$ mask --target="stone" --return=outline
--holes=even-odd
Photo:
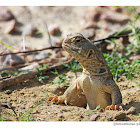
[[[127,115],[131,114],[135,114],[136,110],[136,108],[132,106],[132,107],[128,109],[126,113]]]
[[[120,112],[115,113],[113,117],[113,118],[117,120],[121,120],[125,118],[126,118],[126,114],[122,111],[118,111]]]
[[[97,119],[100,115],[98,114],[94,114],[90,117],[90,121],[96,121]]]

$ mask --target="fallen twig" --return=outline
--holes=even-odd
[[[22,54],[28,53],[32,53],[40,51],[43,51],[48,49],[52,49],[63,48],[61,47],[49,46],[51,47],[41,48],[43,49],[32,50],[26,51],[16,52],[10,53],[0,54],[0,56],[10,55],[17,54],[21,54],[24,53]]]
[[[11,103],[7,102],[2,102],[4,103],[0,103],[0,107],[2,107],[12,109],[12,110],[17,117],[17,115],[16,110],[15,112],[13,105],[12,107]]]
[[[0,73],[1,72],[6,70],[15,71],[17,70],[13,67],[7,67],[0,69]]]
[[[130,33],[132,33],[132,30],[127,30],[120,33],[120,34],[116,36],[117,32],[103,39],[97,40],[90,40],[94,43],[95,42],[105,41],[106,40],[117,39],[122,37],[126,37],[129,36]]]

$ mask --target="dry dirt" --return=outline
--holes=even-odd
[[[73,106],[58,105],[46,100],[35,108],[32,112],[31,115],[36,121],[96,121],[115,121],[119,120],[130,121],[136,121],[140,120],[140,89],[136,83],[125,78],[126,77],[121,77],[117,83],[119,85],[123,98],[123,110],[117,111],[108,111],[100,110],[95,112],[95,113],[90,110],[88,110],[84,108]],[[51,77],[43,84],[39,83],[36,78],[29,81],[25,82],[21,85],[17,85],[8,89],[3,92],[2,92],[0,96],[4,98],[4,100],[11,102],[13,104],[11,105],[15,107],[16,112],[21,112],[24,114],[32,108],[44,98],[45,98],[44,91],[50,96],[55,95],[62,95],[63,93],[66,89],[64,86],[60,86],[57,84],[52,85],[50,81],[56,81],[57,77],[53,74],[51,75],[50,73],[49,77]],[[67,70],[63,70],[59,73],[65,73],[67,76],[67,82],[71,82],[75,80],[80,74],[81,72],[76,73],[76,74],[71,72]],[[11,109],[3,109],[1,114],[5,119],[10,120],[16,120],[15,117],[9,115],[8,112],[13,113]],[[131,107],[133,107],[137,110],[133,112],[127,115],[128,111]],[[116,116],[122,116],[120,114],[124,117],[118,118],[116,120]],[[140,79],[136,78],[138,82]],[[122,115],[125,114],[124,116]]]
[[[46,100],[39,105],[32,111],[29,119],[34,119],[37,121],[98,121],[140,121],[140,86],[136,83],[140,81],[139,76],[136,76],[133,81],[130,80],[122,76],[117,82],[120,88],[123,98],[123,110],[117,111],[109,111],[99,110],[95,112],[80,107],[72,106],[58,105],[53,103]],[[20,32],[19,34],[5,35],[1,33],[0,39],[9,44],[14,46],[18,46],[22,40],[21,36],[24,26],[32,22],[37,25],[42,32],[44,32],[44,28],[42,23],[38,16],[46,20],[48,25],[56,23],[58,24],[63,32],[62,36],[73,30],[78,30],[82,23],[83,16],[88,7],[68,7],[70,8],[62,7],[43,7],[45,8],[39,7],[10,7],[11,10],[17,18],[19,24],[18,28]],[[55,75],[50,73],[49,75],[49,79],[45,80],[43,84],[39,83],[36,77],[23,83],[9,88],[4,90],[0,94],[0,98],[3,98],[3,100],[9,101],[15,109],[16,112],[25,114],[27,112],[31,109],[43,99],[47,97],[44,94],[45,91],[49,96],[54,95],[59,95],[63,94],[67,87],[57,85],[57,84],[52,85],[51,82],[56,80],[57,78]],[[36,38],[30,37],[26,37],[26,44],[32,48],[40,48],[44,47],[48,45],[48,37],[46,33],[43,33],[43,37]],[[126,25],[115,24],[111,24],[104,22],[106,23],[99,23],[105,28],[110,27],[111,31],[98,31],[96,38],[101,38],[105,37],[111,33],[115,31],[121,30]],[[58,72],[61,73],[66,73],[67,77],[67,81],[71,83],[79,76],[81,72],[74,73],[66,69],[64,69]],[[4,120],[10,120],[14,121],[22,119],[20,118],[16,119],[15,117],[8,114],[9,113],[13,114],[13,111],[10,109],[2,109],[1,114]]]

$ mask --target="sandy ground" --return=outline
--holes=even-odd
[[[90,121],[94,120],[99,121],[115,121],[119,120],[132,121],[136,121],[140,120],[140,89],[136,83],[125,78],[126,77],[121,77],[117,83],[119,85],[123,98],[123,110],[117,111],[107,111],[101,110],[94,112],[91,111],[93,110],[88,110],[81,107],[71,106],[59,105],[46,100],[38,106],[32,111],[31,116],[37,121]],[[23,83],[22,85],[18,85],[10,88],[1,93],[1,97],[2,97],[7,101],[11,102],[13,104],[11,105],[15,107],[16,112],[21,112],[24,114],[32,108],[43,99],[45,98],[45,96],[43,92],[46,92],[49,96],[56,95],[62,95],[66,89],[66,87],[58,85],[58,84],[53,85],[52,86],[51,81],[56,81],[57,77],[56,76],[52,74],[49,79],[44,83],[46,84],[40,84],[37,80],[37,78],[34,79]],[[74,72],[66,71],[61,71],[61,72],[66,74],[69,80],[66,82],[70,82],[70,83],[76,79],[76,78],[78,74],[79,77],[80,73],[79,71],[76,76]],[[11,116],[6,113],[10,112],[13,113],[12,110],[8,109],[3,109],[2,111],[2,115],[5,119],[12,120],[16,120],[15,117]],[[123,114],[125,114],[125,116],[119,119],[115,117],[118,113]],[[131,107],[135,107],[136,111],[129,114],[128,111]],[[139,81],[138,77],[136,80]]]

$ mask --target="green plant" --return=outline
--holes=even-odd
[[[17,111],[15,116],[15,113],[11,113],[8,112],[7,114],[16,118],[16,120],[21,121],[35,121],[35,120],[32,115],[29,115],[31,114],[26,111],[24,111],[24,113],[20,111],[18,111],[18,113]]]
[[[115,48],[111,54],[104,54],[104,56],[109,66],[115,80],[116,80],[122,75],[124,75],[129,78],[132,79],[133,75],[139,73],[140,71],[140,60],[130,63],[129,62],[129,58],[127,57],[122,56],[121,52],[120,54],[119,52],[116,56],[116,52],[115,54],[117,47],[116,50]]]
[[[43,92],[47,99],[49,97],[47,93],[44,91]]]
[[[82,69],[82,67],[78,62],[77,60],[74,60],[74,62],[70,62],[69,64],[66,63],[61,65],[65,65],[64,66],[69,68],[72,72],[76,72]]]
[[[55,71],[51,71],[51,73],[56,74],[54,75],[58,76],[59,80],[58,80],[55,82],[52,81],[51,83],[54,84],[65,85],[63,86],[69,87],[70,83],[66,82],[65,81],[67,77],[65,73],[61,74],[58,74],[58,72],[55,68]]]
[[[3,119],[1,115],[0,117],[0,121],[3,121]]]
[[[30,72],[32,70],[24,70],[22,71],[13,73],[12,76],[16,76],[24,73]]]
[[[35,121],[35,119],[31,114],[31,112],[35,109],[41,104],[45,101],[46,101],[46,100],[49,96],[48,95],[44,90],[43,92],[46,97],[44,98],[35,105],[28,111],[24,111],[24,113],[19,110],[18,112],[14,111],[17,113],[12,112],[14,113],[6,113],[9,114],[9,115],[14,117],[17,119],[15,120],[22,121]]]
[[[36,68],[36,69],[38,73],[37,72],[37,77],[39,82],[44,83],[43,80],[48,79],[50,77],[48,76],[43,75],[39,68]]]
[[[6,44],[2,42],[0,42],[0,44],[7,47],[15,50],[16,48]],[[10,75],[9,74],[5,72],[4,72],[0,73],[1,78],[2,77],[6,77]],[[0,57],[4,52],[6,51],[4,51],[0,53]],[[4,67],[4,65],[0,65],[0,67]]]
[[[29,120],[31,118],[31,119],[34,119],[34,118],[32,118],[32,116],[30,116],[31,112],[36,108],[37,108],[38,106],[41,105],[44,101],[46,101],[47,98],[48,98],[48,96],[47,93],[45,91],[43,93],[44,93],[44,95],[47,96],[37,103],[34,107],[31,108],[28,112],[26,112],[22,117],[20,121],[26,121],[26,118],[27,118],[27,121],[31,121],[31,120]],[[28,117],[29,115],[30,117]],[[33,120],[32,120],[33,121]]]
[[[129,27],[124,29],[118,33],[117,32],[116,36],[120,34],[122,32],[128,29],[131,29],[133,33],[129,34],[130,36],[133,35],[133,39],[131,36],[131,42],[126,46],[125,47],[120,45],[121,44],[116,43],[115,39],[107,40],[105,41],[113,44],[115,49],[110,54],[108,53],[104,54],[106,60],[109,66],[115,80],[116,80],[122,75],[124,75],[129,78],[132,79],[135,74],[139,74],[140,72],[140,60],[134,61],[136,62],[131,62],[130,59],[131,55],[135,54],[139,54],[140,52],[140,29],[138,28],[137,28],[136,24],[139,20],[140,18],[140,14],[136,11],[136,7],[132,6],[134,7],[129,7],[129,9],[133,14],[133,22],[129,23]],[[118,52],[118,48],[120,48],[124,50],[125,53],[122,54],[119,50]]]
[[[9,76],[9,74],[5,72],[2,72],[0,75],[2,76],[0,77],[5,77]]]
[[[92,111],[93,113],[97,113],[96,112],[100,107],[100,105],[99,105],[93,110]]]
[[[137,22],[139,22],[140,17],[140,13],[138,12],[137,11],[137,7],[133,6],[129,7],[129,10],[130,8],[132,15],[133,13],[133,21],[129,23],[129,27],[132,31],[133,32],[129,35],[133,35],[134,37],[131,41],[131,42],[127,47],[126,49],[127,51],[126,55],[128,55],[140,53],[140,46],[139,48],[140,44],[140,29],[138,28],[137,27]]]
[[[56,68],[55,71],[51,71],[51,73],[57,76],[58,76],[58,72]]]
[[[49,68],[48,67],[50,66],[46,65],[41,66],[40,64],[39,69]]]
[[[0,97],[0,99],[3,99],[3,97]]]
[[[12,49],[16,49],[16,48],[6,44],[2,42],[0,42],[0,44],[1,44],[7,47]]]

